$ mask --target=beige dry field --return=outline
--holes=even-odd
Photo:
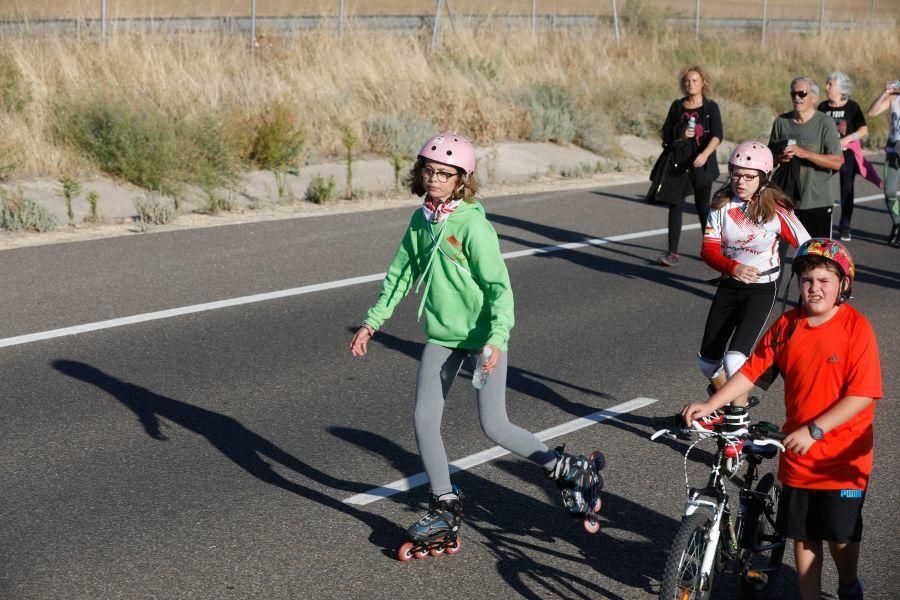
[[[250,14],[251,0],[197,0],[191,3],[180,0],[106,0],[109,18],[215,16],[245,16]],[[11,20],[65,18],[100,18],[101,0],[0,0],[0,19]],[[426,15],[434,12],[435,2],[431,0],[346,0],[345,9],[348,15]],[[264,16],[311,15],[333,16],[338,14],[339,0],[256,0],[257,15]],[[520,15],[531,14],[532,0],[451,0],[450,5],[456,14],[485,14]],[[762,16],[764,0],[701,0],[701,15],[710,18],[758,18]],[[611,15],[612,2],[602,0],[562,0],[553,2],[540,0],[536,4],[538,14],[577,15]],[[768,0],[768,17],[774,19],[796,19],[815,20],[819,18],[819,0]],[[826,19],[864,21],[870,18],[873,4],[872,0],[826,0]],[[643,0],[641,4],[677,14],[693,16],[696,5],[695,0]],[[900,0],[876,0],[876,17],[881,20],[895,18],[900,12]],[[636,0],[617,0],[619,14],[625,14]]]

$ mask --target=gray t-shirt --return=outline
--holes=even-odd
[[[788,140],[794,140],[800,146],[815,153],[842,156],[839,134],[833,119],[822,113],[817,111],[810,120],[802,124],[796,124],[793,120],[793,112],[786,113],[776,118],[773,124],[768,145],[775,147],[783,147]],[[829,180],[834,172],[815,165],[808,161],[801,160],[799,171],[800,198],[794,198],[796,209],[804,210],[831,206],[834,201]]]

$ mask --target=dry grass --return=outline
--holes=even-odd
[[[551,125],[559,123],[557,139],[581,143],[590,148],[612,151],[609,142],[617,132],[654,136],[677,89],[676,73],[686,63],[701,63],[710,70],[714,84],[713,96],[723,107],[727,138],[766,137],[773,115],[788,109],[787,84],[795,74],[808,74],[823,83],[824,75],[837,68],[849,72],[855,83],[854,97],[865,106],[883,82],[899,75],[900,51],[896,44],[871,44],[872,36],[890,36],[897,30],[833,32],[822,41],[796,34],[771,34],[769,46],[762,52],[756,34],[716,33],[698,42],[685,30],[653,28],[645,22],[642,30],[626,30],[622,45],[617,47],[610,31],[594,29],[545,30],[533,48],[528,29],[467,29],[445,37],[442,52],[429,53],[430,31],[408,32],[351,31],[341,51],[333,32],[317,31],[290,36],[267,35],[255,55],[248,54],[244,39],[225,34],[115,34],[104,48],[90,37],[6,37],[0,51],[19,70],[27,101],[20,110],[0,109],[5,148],[12,148],[22,174],[97,171],[97,162],[78,153],[61,135],[61,117],[100,100],[150,104],[177,123],[213,119],[227,131],[235,153],[246,158],[246,143],[258,118],[275,105],[287,106],[306,135],[306,150],[312,160],[341,154],[341,132],[348,127],[359,133],[359,151],[376,151],[376,142],[367,138],[367,125],[377,118],[405,119],[418,131],[424,123],[467,133],[483,144],[506,139],[536,139],[535,125],[543,125],[540,135],[555,140]],[[877,119],[869,128],[884,137],[884,119]]]

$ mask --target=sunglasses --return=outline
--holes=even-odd
[[[809,92],[805,90],[801,90],[793,91],[792,89],[791,93],[791,97],[798,97],[802,99],[806,98],[809,93]]]

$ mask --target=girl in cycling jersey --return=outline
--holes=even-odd
[[[701,256],[705,263],[722,274],[707,319],[698,359],[700,370],[711,381],[712,389],[718,389],[744,364],[762,332],[775,301],[780,267],[779,240],[783,240],[796,248],[811,237],[793,213],[791,199],[769,180],[773,170],[773,155],[765,144],[749,140],[736,146],[729,158],[730,183],[719,190],[713,198],[709,219],[704,234]],[[706,418],[706,424],[723,419],[719,412]],[[733,403],[737,406],[745,406],[748,398],[745,394]]]

